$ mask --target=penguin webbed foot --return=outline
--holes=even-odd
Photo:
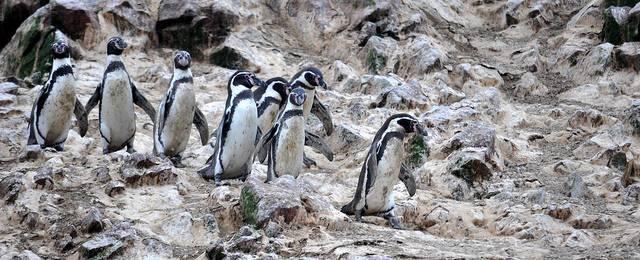
[[[303,164],[304,164],[306,168],[311,168],[313,166],[317,166],[317,165],[316,161],[310,158],[305,154],[304,153],[303,160]]]
[[[183,168],[187,167],[182,163],[182,156],[178,156],[180,155],[172,157],[170,159],[175,168]]]
[[[388,213],[381,216],[384,218],[388,221],[389,225],[394,229],[397,229],[401,230],[405,229],[401,223],[399,219],[396,215],[392,213]]]

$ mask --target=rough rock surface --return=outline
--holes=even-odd
[[[639,259],[640,203],[640,101],[638,28],[640,17],[638,1],[606,0],[523,1],[367,0],[341,1],[159,0],[55,1],[5,0],[0,3],[0,72],[0,259],[80,259],[89,258],[148,259],[267,258],[517,258],[578,258]],[[332,163],[309,148],[304,152],[318,163],[295,179],[284,177],[265,185],[266,166],[256,163],[247,182],[232,181],[228,186],[216,187],[196,174],[214,149],[200,145],[198,131],[192,131],[183,160],[184,168],[174,168],[170,161],[152,156],[152,125],[145,113],[136,107],[135,155],[123,151],[102,155],[97,108],[89,116],[89,132],[84,138],[71,129],[63,152],[26,150],[27,120],[33,103],[51,69],[50,42],[65,36],[71,45],[77,96],[85,104],[103,75],[107,38],[121,34],[131,47],[124,53],[124,62],[133,82],[155,107],[165,97],[173,67],[171,56],[179,49],[189,50],[195,59],[192,68],[197,102],[212,129],[218,125],[225,104],[227,79],[238,68],[254,70],[260,78],[291,77],[302,67],[312,65],[323,71],[329,88],[316,93],[331,112],[337,131],[325,139],[336,155]],[[394,187],[396,212],[407,230],[393,230],[382,217],[365,216],[362,224],[338,211],[355,193],[359,173],[374,134],[389,115],[402,112],[418,116],[430,135],[423,139],[407,138],[407,162],[416,178],[417,193],[411,198],[402,183]],[[321,132],[321,123],[312,117],[307,124],[312,132]]]

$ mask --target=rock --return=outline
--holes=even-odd
[[[271,183],[267,184],[255,177],[249,177],[242,188],[240,200],[245,223],[263,227],[270,221],[282,221],[285,223],[291,223],[297,218],[305,217],[306,213],[300,197],[301,190],[294,179],[289,176],[281,176]]]
[[[549,91],[547,87],[537,79],[535,75],[529,72],[528,72],[523,75],[517,83],[514,91],[514,95],[520,98],[524,98],[532,96],[546,96]]]
[[[115,226],[110,230],[83,243],[79,249],[80,259],[109,259],[115,256],[122,254],[125,248],[132,245],[137,236],[137,232],[133,229],[129,223],[124,222]]]
[[[0,93],[1,93],[12,95],[17,95],[19,86],[16,84],[12,82],[2,82],[4,83],[0,83]]]
[[[208,249],[206,253],[207,259],[212,260],[222,260],[226,258],[227,254],[224,248],[224,241],[220,240],[218,240],[215,244]]]
[[[0,107],[10,105],[16,102],[16,96],[14,95],[4,93],[0,93]]]
[[[528,202],[534,205],[540,205],[544,204],[546,196],[546,192],[544,188],[540,188],[540,189],[533,190],[528,192],[524,194],[524,198],[525,196],[527,201]]]
[[[365,46],[370,37],[375,35],[377,32],[377,26],[375,23],[368,21],[364,21],[361,28],[360,29],[357,39],[358,41],[358,45],[362,47]]]
[[[247,59],[248,55],[243,54],[241,50],[231,47],[227,46],[223,46],[222,48],[215,51],[210,55],[209,59],[209,63],[225,68],[233,70],[245,69],[253,66],[248,58]]]
[[[112,197],[118,194],[122,194],[123,193],[125,189],[125,184],[122,182],[117,180],[109,182],[106,186],[105,191],[105,192],[108,196]]]
[[[347,153],[355,151],[367,145],[365,138],[359,134],[357,130],[345,124],[336,124],[334,135],[333,133],[329,138],[328,136],[327,142],[333,152],[338,154],[343,153]]]
[[[585,83],[590,79],[603,74],[609,68],[613,61],[613,51],[614,45],[608,43],[604,43],[591,48],[587,54],[583,58],[578,61],[577,67],[574,71],[573,78],[576,82]]]
[[[472,107],[466,106],[460,106],[453,105],[449,106],[432,106],[430,110],[422,115],[421,118],[425,123],[429,127],[443,127],[465,121],[477,120],[480,116],[480,112],[479,112]]]
[[[255,253],[259,252],[262,246],[260,241],[262,237],[256,230],[249,226],[243,226],[226,244],[226,248],[230,251],[238,251],[246,253]]]
[[[4,28],[0,33],[0,50],[9,42],[16,31],[23,22],[26,19],[39,8],[46,3],[41,1],[23,0],[6,0],[0,7],[0,17],[0,28]]]
[[[603,215],[605,216],[589,215],[582,215],[573,219],[569,222],[574,228],[579,229],[606,229],[610,228],[613,224],[613,222],[609,216]]]
[[[547,209],[547,215],[548,215],[554,218],[562,220],[566,220],[571,217],[572,213],[571,204],[565,203],[566,204],[558,205],[554,204],[550,205]]]
[[[624,173],[621,179],[621,184],[625,187],[640,182],[640,161],[636,160],[633,160],[627,164],[625,170],[624,168]]]
[[[33,178],[36,185],[35,189],[36,188],[40,187],[44,189],[46,188],[51,189],[53,189],[54,183],[52,176],[54,170],[50,167],[43,167],[38,170],[38,172]]]
[[[331,66],[332,72],[331,82],[334,84],[338,84],[338,86],[331,86],[331,88],[339,90],[346,92],[351,93],[358,91],[359,92],[360,83],[360,79],[358,75],[354,69],[348,65],[337,59]]]
[[[43,259],[31,251],[29,250],[25,250],[20,253],[14,252],[8,254],[4,254],[0,259],[5,260],[39,260]]]
[[[426,74],[436,70],[442,69],[444,61],[446,62],[446,54],[438,48],[430,38],[425,35],[419,35],[410,41],[408,48],[405,49],[401,58],[400,65],[396,73],[407,76],[418,76]]]
[[[86,30],[91,27],[98,28],[97,16],[92,12],[95,7],[92,3],[71,1],[69,0],[59,0],[51,3],[51,24],[60,30],[74,40],[81,40],[84,38]]]
[[[359,54],[361,62],[370,74],[381,74],[392,71],[389,67],[393,64],[396,59],[398,46],[397,42],[390,38],[381,38],[377,36],[371,36]]]
[[[487,88],[489,87],[500,88],[504,85],[504,81],[497,70],[486,67],[482,65],[461,64],[456,66],[450,76],[453,83],[467,95],[474,94],[480,91],[480,88]]]
[[[640,136],[640,100],[633,100],[633,101],[630,108],[624,112],[628,115],[627,116],[626,120],[633,130],[633,134],[637,136]]]
[[[582,177],[576,173],[572,173],[564,183],[563,186],[563,191],[566,196],[574,198],[592,198],[591,193],[584,182]]]
[[[352,93],[371,94],[377,95],[382,93],[384,90],[391,89],[395,87],[399,87],[405,84],[402,80],[395,75],[391,74],[387,75],[363,75],[360,82],[361,82],[358,86],[359,88],[353,90]]]
[[[460,101],[466,98],[466,94],[462,92],[449,87],[447,83],[442,80],[438,79],[434,85],[432,86],[437,96],[436,102],[441,105],[450,105]]]
[[[73,240],[73,239],[70,235],[66,235],[60,238],[55,241],[55,247],[61,252],[66,252],[70,250],[75,246]]]
[[[265,233],[268,237],[274,238],[279,236],[282,232],[282,227],[275,222],[271,222],[271,220],[266,226],[264,229]]]
[[[636,42],[626,42],[620,46],[615,47],[613,56],[614,55],[613,61],[615,68],[630,68],[636,71],[640,71],[640,61],[638,61],[640,58],[640,43]]]
[[[23,189],[24,185],[22,176],[18,174],[14,174],[5,177],[0,180],[0,198],[7,203],[13,203],[17,199],[19,194]]]
[[[160,45],[164,47],[181,48],[186,50],[196,59],[210,59],[207,54],[211,48],[215,48],[225,41],[230,34],[231,29],[237,24],[240,18],[232,6],[225,2],[218,2],[214,3],[209,6],[200,7],[197,3],[192,1],[170,0],[161,0],[158,10],[158,19],[155,27],[158,34]],[[222,53],[218,53],[219,60],[223,59]]]
[[[579,128],[588,132],[593,133],[597,131],[601,126],[606,125],[612,125],[616,120],[605,115],[599,111],[594,109],[580,109],[575,112],[568,120],[568,125],[573,128]]]
[[[97,181],[101,183],[106,183],[112,180],[112,179],[109,173],[109,168],[106,166],[99,166],[93,170],[93,174],[95,175]]]
[[[629,205],[633,203],[637,203],[640,202],[640,183],[635,183],[631,185],[626,187],[623,192],[623,200],[622,204],[625,205]]]
[[[638,41],[640,38],[636,32],[640,23],[637,11],[630,12],[633,10],[627,6],[618,7],[620,6],[611,6],[604,10],[604,25],[600,34],[600,36],[603,40],[612,44],[620,45],[626,42]],[[636,9],[636,7],[632,8]]]
[[[90,233],[94,233],[99,232],[103,230],[102,215],[98,209],[96,208],[91,208],[88,212],[84,219],[82,221],[81,226],[84,232]]]
[[[424,214],[422,220],[424,220],[419,223],[420,228],[424,230],[425,229],[429,228],[438,224],[442,224],[448,221],[449,221],[449,214],[450,216],[449,210],[441,206],[437,206],[429,212]]]
[[[472,121],[464,124],[464,128],[460,130],[451,138],[445,142],[441,150],[445,157],[457,150],[464,148],[487,148],[490,153],[494,153],[495,149],[496,131],[494,127],[486,123],[479,121]]]
[[[127,185],[133,187],[153,185],[175,184],[177,174],[171,162],[166,159],[164,160],[153,156],[136,153],[125,159],[125,163],[120,168],[121,176]]]
[[[182,212],[175,215],[176,216],[171,216],[168,220],[163,222],[161,228],[164,234],[168,234],[166,235],[173,238],[183,238],[192,237],[186,235],[190,235],[193,224],[193,216],[188,212]]]
[[[486,160],[487,154],[486,149],[472,148],[465,148],[452,153],[447,159],[448,163],[447,170],[452,175],[465,181],[469,187],[479,184],[481,185],[483,181],[490,179],[492,175],[491,165]]]
[[[155,23],[157,22],[152,19],[152,12],[149,10],[146,2],[142,0],[117,0],[113,1],[106,2],[106,7],[101,11],[106,20],[115,25],[118,31],[123,32],[140,32],[147,35],[151,38],[155,38]]]
[[[29,230],[35,230],[39,225],[40,227],[41,223],[40,213],[31,211],[26,214],[22,217],[21,224],[25,225]]]
[[[388,107],[402,110],[407,109],[426,109],[429,105],[429,98],[423,93],[422,88],[419,82],[415,80],[412,80],[403,85],[386,89],[379,95],[375,103],[372,104],[372,107]]]
[[[594,246],[596,239],[596,237],[590,232],[582,230],[574,230],[566,239],[563,244],[563,246],[574,248],[578,247],[583,248],[589,248]]]

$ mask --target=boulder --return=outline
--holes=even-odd
[[[306,212],[300,197],[302,192],[295,179],[287,175],[275,179],[272,183],[267,184],[255,177],[251,176],[245,183],[242,189],[240,199],[245,223],[263,227],[270,221],[282,221],[285,223],[292,223],[295,219],[305,218]]]
[[[504,85],[504,81],[497,70],[488,67],[483,65],[459,64],[454,69],[450,76],[452,82],[457,88],[462,89],[463,92],[468,95],[474,94],[480,92],[482,88],[487,88],[491,87],[500,89]]]
[[[360,50],[359,55],[363,67],[371,74],[381,74],[392,71],[390,68],[394,66],[397,54],[398,46],[397,42],[393,39],[389,38],[383,38],[376,36],[371,36],[364,47]]]
[[[12,82],[2,82],[4,83],[0,83],[0,93],[4,94],[13,95],[17,95],[19,86],[16,83]]]
[[[586,185],[583,179],[580,175],[576,173],[572,173],[563,184],[563,193],[567,196],[572,198],[583,199],[583,198],[587,199],[592,197],[591,192]]]
[[[521,98],[541,96],[545,96],[548,94],[549,90],[543,83],[539,81],[537,77],[533,73],[528,72],[523,74],[520,79],[516,84],[514,92],[514,96]]]
[[[401,110],[412,109],[427,109],[429,105],[429,98],[425,95],[419,82],[415,80],[411,80],[405,84],[395,87],[384,89],[375,102],[370,106],[374,108],[387,107]]]
[[[613,55],[613,63],[615,67],[620,69],[625,68],[630,68],[637,72],[640,71],[640,42],[626,42],[621,45],[614,48]]]
[[[327,142],[333,152],[339,154],[350,153],[358,150],[364,148],[367,144],[367,140],[360,134],[358,130],[348,125],[341,123],[336,125],[334,134],[333,134],[327,138]]]
[[[637,136],[640,136],[640,100],[633,100],[633,101],[630,108],[625,111],[626,115],[627,113],[626,120],[629,125],[630,125],[633,130],[633,134]]]
[[[633,184],[628,186],[624,189],[623,194],[623,200],[622,204],[625,205],[630,205],[637,204],[640,200],[640,183],[635,183]]]
[[[405,47],[396,73],[406,76],[419,76],[427,74],[433,71],[438,70],[443,68],[443,63],[446,62],[446,54],[441,49],[437,47],[431,39],[425,35],[419,35],[414,38],[408,43],[408,47]]]
[[[109,182],[106,186],[105,191],[105,192],[108,196],[112,197],[116,195],[121,194],[125,191],[125,184],[121,181],[117,180]]]
[[[639,13],[640,9],[640,5],[636,4],[633,8],[626,6],[611,6],[605,9],[604,14],[604,24],[600,36],[602,40],[617,45],[627,42],[639,41],[640,37],[637,31],[640,24],[640,18]]]
[[[332,84],[336,84],[330,88],[350,93],[359,92],[360,83],[360,79],[356,71],[350,66],[339,60],[337,60],[330,66],[331,77],[330,77]]]
[[[359,88],[353,90],[352,93],[355,93],[371,95],[378,95],[385,90],[390,89],[401,86],[406,83],[397,76],[393,74],[387,75],[363,75],[360,80]]]
[[[208,57],[207,51],[220,45],[230,34],[231,29],[238,23],[240,17],[227,2],[218,2],[205,7],[200,7],[195,1],[169,0],[161,0],[158,10],[158,19],[155,27],[160,45],[164,47],[177,48],[183,49],[191,53],[193,59],[204,59]],[[217,53],[219,57],[225,53]]]
[[[125,159],[124,163],[120,168],[121,177],[128,186],[134,187],[150,185],[156,185],[175,184],[177,178],[177,174],[173,165],[168,159],[162,159],[149,154],[134,153]]]
[[[431,109],[422,115],[421,118],[426,124],[429,127],[444,127],[466,121],[476,120],[480,118],[480,113],[472,107],[455,105],[459,103],[457,103],[450,106],[432,106]]]
[[[494,153],[496,149],[495,147],[496,137],[496,131],[494,127],[486,123],[479,121],[472,121],[464,125],[462,129],[457,131],[454,136],[444,143],[442,148],[440,150],[445,157],[455,151],[465,148],[486,148],[489,153]]]
[[[636,159],[633,160],[626,164],[626,168],[624,169],[624,173],[621,179],[621,184],[625,187],[629,186],[635,183],[640,183],[640,162]]]
[[[566,204],[558,205],[554,204],[550,205],[547,209],[547,215],[548,215],[556,219],[562,220],[566,220],[572,216],[572,209],[571,204],[565,203]]]
[[[4,28],[0,32],[0,50],[9,42],[16,31],[21,24],[25,20],[39,8],[45,4],[45,1],[23,0],[5,0],[1,6],[0,4],[0,28]]]
[[[152,12],[148,8],[147,2],[143,0],[117,0],[105,2],[106,6],[100,11],[108,22],[114,25],[119,32],[139,32],[146,35],[152,39],[155,39],[155,22],[152,17]]]
[[[609,216],[603,215],[602,216],[596,215],[580,215],[573,219],[568,223],[577,229],[606,229],[610,228],[613,224],[613,222]]]

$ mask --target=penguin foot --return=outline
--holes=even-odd
[[[400,222],[400,220],[396,217],[395,216],[393,217],[388,218],[389,224],[393,229],[396,229],[401,230],[405,229]]]
[[[317,164],[314,160],[310,158],[305,155],[303,159],[303,162],[306,168],[311,168],[313,166],[317,166]]]
[[[174,167],[179,168],[185,168],[186,166],[181,162],[182,158],[178,156],[175,157],[171,158],[170,159],[172,163],[173,163]]]
[[[225,186],[229,186],[231,185],[229,181],[223,181],[219,182],[216,182],[215,185],[216,187]]]
[[[61,150],[59,150],[54,147],[46,147],[42,149],[44,150],[43,151],[52,153],[56,153],[60,151]]]
[[[136,153],[137,151],[132,147],[127,147],[127,148],[126,152],[130,154]]]

